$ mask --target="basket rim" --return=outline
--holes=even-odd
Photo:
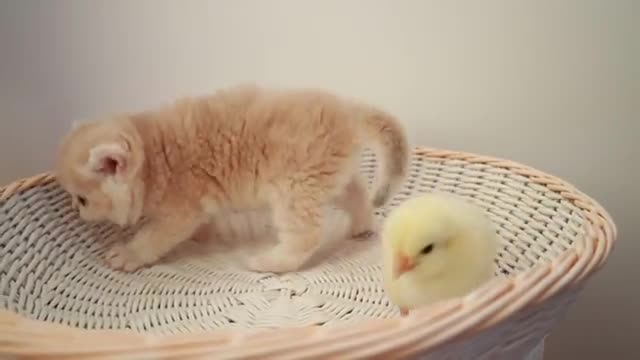
[[[600,204],[568,182],[529,166],[509,160],[465,152],[417,146],[413,150],[412,155],[449,160],[461,160],[510,170],[552,190],[578,207],[584,214],[586,227],[585,237],[558,257],[550,261],[540,263],[531,269],[506,278],[496,278],[465,296],[413,311],[407,317],[365,320],[354,324],[342,324],[327,328],[315,325],[294,328],[198,331],[188,334],[162,335],[110,329],[87,330],[29,319],[7,310],[0,310],[0,354],[65,356],[80,355],[84,358],[98,358],[106,355],[130,358],[153,354],[162,357],[192,358],[214,354],[228,358],[303,358],[323,358],[336,355],[360,358],[384,354],[396,357],[432,350],[443,344],[475,333],[506,319],[512,314],[530,306],[539,304],[567,288],[579,286],[604,265],[616,242],[617,228],[610,215]],[[31,188],[55,182],[55,177],[50,171],[31,177],[15,181],[0,188],[0,201]],[[291,342],[292,337],[299,340]]]

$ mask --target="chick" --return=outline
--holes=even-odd
[[[466,294],[490,279],[494,271],[494,259],[497,253],[498,237],[490,221],[481,209],[454,195],[442,193],[431,193],[408,200],[392,211],[386,220],[382,232],[384,285],[390,300],[399,307],[402,315],[406,315],[410,309]]]

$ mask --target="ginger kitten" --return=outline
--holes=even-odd
[[[130,271],[154,263],[183,241],[189,238],[214,215],[226,209],[270,207],[274,224],[278,230],[278,245],[249,259],[248,266],[254,271],[285,272],[298,270],[310,257],[320,241],[325,206],[333,201],[351,215],[353,235],[372,229],[372,206],[381,206],[405,179],[408,165],[408,144],[402,127],[392,116],[380,110],[318,90],[267,90],[252,86],[243,86],[219,91],[209,96],[184,99],[156,109],[78,125],[62,141],[54,170],[61,186],[72,195],[73,206],[79,209],[80,216],[87,221],[109,221],[123,226],[135,224],[143,217],[147,220],[129,243],[118,243],[107,253],[107,262],[112,268]],[[361,150],[371,144],[379,156],[378,184],[371,199],[358,170]]]

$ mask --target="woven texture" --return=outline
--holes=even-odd
[[[224,251],[212,251],[203,244],[190,242],[168,259],[150,268],[129,274],[109,270],[102,262],[102,256],[112,241],[129,237],[132,233],[106,225],[86,224],[72,211],[68,197],[49,176],[43,176],[31,183],[19,182],[3,189],[0,204],[0,308],[40,323],[56,323],[82,329],[124,329],[160,335],[187,334],[220,329],[250,329],[296,327],[315,325],[343,327],[373,319],[397,318],[399,312],[388,300],[382,288],[379,238],[361,241],[345,240],[338,251],[330,253],[314,266],[303,271],[279,276],[249,272]],[[576,254],[568,261],[568,250],[584,249],[586,240],[595,242],[585,247],[597,253],[595,239],[590,239],[594,221],[581,205],[590,200],[578,192],[567,195],[573,188],[563,182],[550,186],[544,175],[533,171],[530,175],[518,167],[492,159],[417,149],[413,156],[409,177],[404,187],[377,215],[381,221],[388,211],[406,199],[424,192],[441,191],[457,194],[484,208],[496,227],[503,244],[495,261],[497,278],[511,279],[518,275],[527,279],[537,276],[537,282],[553,277],[549,271],[535,271],[536,265],[565,261],[567,268],[581,262]],[[575,295],[561,297],[545,310],[542,291],[525,301],[538,300],[538,309],[525,314],[523,304],[513,303],[512,318],[468,341],[463,339],[451,348],[437,348],[447,339],[434,339],[432,358],[459,358],[460,354],[495,356],[495,351],[522,341],[530,350],[539,344]],[[217,221],[217,236],[233,241],[240,237],[268,238],[274,234],[265,215],[243,213]],[[599,259],[586,259],[583,266],[575,271],[574,282],[587,275],[586,266],[597,268],[604,260],[612,245],[604,243]],[[375,159],[367,154],[362,163],[362,170],[371,179],[376,165]],[[613,239],[616,230],[604,213],[595,219],[607,225],[603,233]],[[555,285],[549,280],[545,289],[549,296],[568,284]],[[486,319],[483,328],[489,328],[492,322]],[[563,275],[557,273],[554,282]]]

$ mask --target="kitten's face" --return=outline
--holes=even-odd
[[[74,169],[67,169],[66,176],[58,176],[59,182],[64,189],[70,194],[73,208],[79,211],[80,216],[83,220],[90,221],[109,221],[119,223],[116,214],[114,214],[114,206],[111,195],[102,190],[101,186],[97,180],[83,177],[79,172]]]
[[[141,197],[138,193],[142,188],[139,177],[130,172],[138,167],[133,166],[132,147],[109,126],[94,123],[81,125],[73,129],[61,145],[56,164],[55,171],[58,182],[71,196],[73,207],[78,210],[81,218],[87,221],[108,221],[122,226],[134,223],[140,218]]]
[[[78,210],[81,218],[86,221],[108,221],[123,226],[134,223],[139,219],[134,213],[137,197],[133,190],[137,187],[129,183],[117,182],[112,179],[100,179],[90,176],[83,172],[81,168],[69,168],[64,171],[65,175],[59,172],[58,179],[62,187],[70,194],[73,207]]]

